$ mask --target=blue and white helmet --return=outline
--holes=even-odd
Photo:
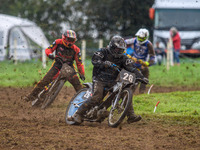
[[[147,29],[143,28],[141,28],[141,30],[140,28],[136,34],[135,34],[137,38],[137,42],[140,44],[142,44],[146,42],[148,40],[149,36],[149,31]]]

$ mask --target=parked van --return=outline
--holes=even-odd
[[[153,43],[160,42],[160,46],[162,46],[162,48],[166,48],[169,37],[170,37],[169,30],[171,27],[175,27],[178,29],[181,39],[181,49],[180,53],[183,53],[189,55],[200,55],[200,0],[155,0],[154,4],[153,4],[152,8],[149,9],[149,15],[150,19],[154,19],[153,41]]]

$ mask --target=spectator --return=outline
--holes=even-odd
[[[173,26],[170,30],[170,36],[172,39],[173,43],[173,47],[174,61],[178,66],[180,65],[179,54],[180,54],[181,42],[180,36],[178,30],[174,27]]]
[[[163,60],[166,55],[163,48],[161,48],[159,44],[161,43],[158,41],[156,43],[156,47],[154,48],[156,55],[158,65],[161,65]]]

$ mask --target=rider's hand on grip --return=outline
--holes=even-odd
[[[105,61],[104,64],[106,68],[111,67],[113,63],[109,61]]]
[[[49,56],[49,59],[55,60],[53,59],[55,58],[53,54],[49,54],[48,58]]]
[[[85,81],[85,76],[81,74],[79,74],[81,80],[84,81]]]
[[[149,82],[149,80],[148,79],[144,77],[145,78],[141,79],[141,83],[146,84],[150,83]]]
[[[143,62],[142,64],[143,66],[148,67],[149,66],[149,62]]]
[[[141,59],[137,59],[137,63],[138,62],[141,64],[143,64],[143,61]]]
[[[119,67],[115,64],[109,61],[105,61],[104,64],[107,69],[109,67],[115,70],[119,70]]]

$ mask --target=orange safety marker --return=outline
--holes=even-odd
[[[154,114],[155,112],[157,107],[160,102],[159,100],[155,106],[154,110]]]

